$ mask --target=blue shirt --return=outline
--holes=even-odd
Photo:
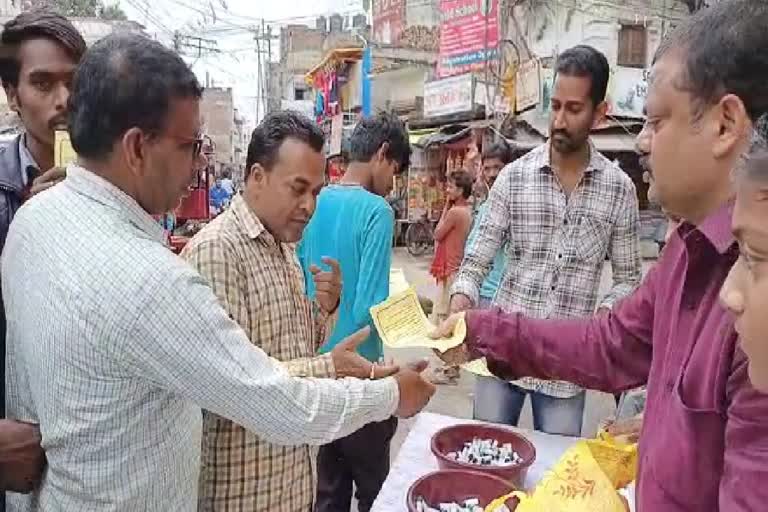
[[[493,265],[491,270],[482,284],[479,295],[484,299],[493,300],[504,273],[505,261],[505,248],[503,245],[497,252],[493,261]],[[469,248],[474,242],[478,234],[478,227],[487,211],[488,205],[487,201],[478,207],[476,217],[465,247]]]
[[[314,283],[309,268],[312,263],[324,268],[320,258],[325,256],[337,259],[341,268],[343,285],[336,326],[328,342],[321,348],[321,352],[327,352],[346,337],[370,324],[373,334],[359,346],[359,354],[371,361],[378,361],[383,355],[382,343],[375,331],[369,311],[370,307],[386,300],[389,294],[389,278],[394,222],[393,211],[383,198],[367,191],[360,186],[332,185],[324,188],[318,198],[317,207],[297,251],[304,272],[308,295],[313,298],[315,293]]]
[[[220,185],[216,185],[210,189],[209,194],[211,203],[216,209],[220,211],[223,207],[226,202],[230,199],[230,195],[225,188]]]
[[[233,196],[235,191],[234,184],[232,180],[228,178],[225,178],[221,180],[221,186],[229,195],[231,197]]]

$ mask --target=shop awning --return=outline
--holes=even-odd
[[[622,133],[603,133],[597,132],[590,135],[590,137],[597,150],[603,152],[631,152],[635,151],[636,136],[632,134]]]
[[[624,120],[616,118],[610,118],[601,127],[590,134],[590,138],[598,151],[605,152],[634,152],[636,136],[631,130],[639,130],[642,126],[642,120]],[[517,116],[516,122],[524,125],[528,128],[521,131],[521,136],[509,141],[516,149],[532,149],[547,140],[549,129],[549,121],[547,115],[531,110]]]
[[[592,133],[590,138],[596,149],[601,152],[635,152],[635,136],[628,134],[612,134]],[[508,142],[514,149],[521,150],[529,150],[537,147],[547,140],[543,137],[538,140],[532,139],[530,136],[523,139],[509,139]]]
[[[471,136],[472,132],[471,128],[458,125],[450,125],[439,130],[421,137],[415,144],[420,147],[425,148],[435,144],[454,144]]]
[[[409,143],[413,145],[418,145],[421,138],[431,134],[437,131],[437,129],[423,129],[421,130],[409,130]]]
[[[305,75],[305,82],[311,86],[314,84],[314,78],[317,73],[329,67],[337,67],[341,64],[349,62],[355,62],[361,60],[363,55],[363,48],[343,48],[332,50],[326,54],[319,64],[318,64]]]

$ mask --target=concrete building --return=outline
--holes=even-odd
[[[405,7],[406,23],[407,27],[417,26],[432,27],[439,27],[441,20],[439,2],[432,0],[405,0]]]
[[[204,90],[200,108],[203,121],[204,132],[211,138],[215,145],[215,154],[216,172],[220,171],[223,166],[230,166],[235,163],[235,136],[236,132],[235,113],[232,88],[211,87]]]
[[[510,16],[511,2],[503,2],[502,29],[507,38],[517,42],[522,52],[531,53],[540,58],[553,57],[560,51],[578,44],[590,44],[605,53],[611,66],[645,67],[663,36],[681,20],[687,17],[689,13],[685,3],[679,0],[624,0],[620,2],[586,2],[579,0],[563,0],[556,2],[536,2],[528,1],[515,4],[514,13],[517,24],[513,23]]]
[[[372,77],[372,103],[373,111],[394,111],[407,117],[420,117],[423,109],[424,83],[433,78],[439,43],[439,28],[441,17],[438,0],[372,0],[373,26],[374,63]]]
[[[368,29],[365,16],[358,15],[345,17],[337,14],[327,18],[323,16],[316,18],[314,27],[303,25],[289,25],[282,27],[280,32],[279,63],[269,63],[270,81],[268,96],[268,110],[283,109],[297,110],[311,116],[314,108],[312,90],[305,81],[305,76],[324,56],[329,50],[345,47],[362,47],[362,39],[358,36],[368,37]]]
[[[328,22],[325,17],[318,17],[315,28],[302,25],[289,25],[281,29],[280,36],[280,58],[278,63],[270,63],[270,89],[268,99],[268,110],[290,109],[308,112],[312,112],[312,103],[309,89],[304,80],[305,74],[322,58],[324,44],[328,33],[327,28]]]
[[[233,181],[237,184],[242,184],[244,176],[244,171],[247,154],[247,150],[250,138],[245,117],[236,109],[234,109],[234,115],[233,154],[234,160],[231,168]]]
[[[565,0],[558,2],[525,2],[513,8],[517,24],[509,22],[513,16],[501,16],[502,21],[508,21],[501,26],[508,39],[516,42],[522,60],[537,58],[545,70],[550,68],[558,53],[577,44],[588,44],[603,52],[607,57],[612,71],[610,88],[611,102],[616,114],[641,115],[643,102],[647,89],[647,72],[654,54],[665,34],[689,14],[686,4],[678,0],[624,0],[620,2],[591,3],[588,10],[583,7],[584,2],[573,0]],[[546,81],[549,75],[546,71],[542,73],[542,80]]]

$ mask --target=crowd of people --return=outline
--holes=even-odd
[[[164,230],[153,217],[174,209],[203,165],[199,81],[178,55],[143,35],[110,35],[87,50],[83,38],[65,17],[35,9],[6,22],[1,36],[0,80],[26,131],[0,150],[0,239],[5,361],[3,378],[6,419],[0,420],[0,488],[7,493],[7,510],[348,511],[354,494],[361,512],[369,511],[389,471],[390,444],[400,418],[412,417],[425,407],[436,389],[422,373],[427,361],[396,365],[384,360],[380,338],[371,330],[370,307],[388,298],[394,216],[387,199],[395,176],[408,167],[411,153],[405,125],[389,113],[359,120],[349,142],[347,169],[339,183],[327,185],[323,133],[313,121],[291,111],[268,114],[251,135],[242,193],[216,192],[231,199],[176,257],[167,249]],[[462,170],[448,176],[447,203],[435,233],[437,248],[431,271],[441,285],[435,313],[442,322],[434,336],[449,335],[462,318],[468,331],[463,345],[438,355],[451,367],[484,357],[494,377],[478,378],[473,413],[480,420],[516,424],[526,397],[531,396],[535,428],[551,433],[580,436],[586,388],[617,394],[645,386],[648,391],[641,432],[637,506],[640,511],[758,511],[768,498],[760,483],[768,474],[768,295],[768,53],[768,4],[758,0],[725,0],[682,23],[661,43],[654,60],[646,105],[647,121],[636,142],[658,202],[674,222],[661,257],[643,279],[641,275],[636,191],[628,175],[594,149],[588,134],[606,116],[609,69],[605,55],[583,44],[561,52],[556,62],[549,141],[516,161],[502,141],[482,148],[482,176],[490,192],[472,219],[472,178]],[[67,127],[79,161],[65,170],[54,166],[54,129]],[[605,258],[613,268],[613,287],[604,298],[597,295]]]
[[[365,214],[382,225],[391,219],[382,196],[393,172],[409,162],[404,125],[386,115],[362,124],[356,155],[360,187],[348,187],[368,209],[360,212],[358,231],[347,243],[345,253],[310,254],[307,283],[293,251],[313,213],[324,178],[323,134],[314,122],[289,112],[269,116],[254,133],[248,149],[248,175],[243,193],[233,197],[232,204],[192,240],[179,259],[166,248],[163,228],[152,218],[173,209],[205,163],[201,151],[200,86],[194,74],[176,53],[141,35],[118,34],[101,40],[86,52],[85,41],[67,19],[46,11],[25,12],[6,25],[1,39],[11,57],[3,62],[2,79],[12,104],[28,130],[3,151],[8,188],[3,187],[3,290],[7,373],[4,377],[7,420],[0,421],[0,479],[9,510],[310,510],[315,500],[317,446],[358,435],[375,441],[385,455],[397,417],[410,417],[426,406],[435,388],[420,375],[426,365],[420,361],[398,367],[377,360],[367,325],[348,309],[365,310],[364,300],[381,300],[380,291],[342,289],[339,261],[347,265],[357,253],[383,248]],[[333,480],[351,473],[362,504],[376,495],[385,463],[362,472],[360,451],[343,449],[344,461],[331,452],[320,470],[320,486],[331,485],[334,500],[350,482]],[[53,168],[53,129],[65,122],[80,161],[64,170]],[[371,149],[371,133],[378,134],[378,144]]]

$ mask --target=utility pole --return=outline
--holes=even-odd
[[[259,75],[258,85],[260,90],[259,98],[264,107],[265,114],[270,112],[269,104],[272,76],[271,78],[270,65],[272,61],[272,40],[278,36],[272,36],[272,29],[271,25],[267,25],[263,18],[260,27],[256,27],[256,34],[254,38],[256,42],[256,47]],[[257,98],[257,119],[259,112],[259,103]],[[264,54],[264,59],[261,58]]]
[[[220,53],[218,46],[217,41],[181,33],[177,31],[174,34],[174,41],[173,39],[174,49],[181,54],[188,54],[190,49],[199,59],[205,54],[216,53]]]

